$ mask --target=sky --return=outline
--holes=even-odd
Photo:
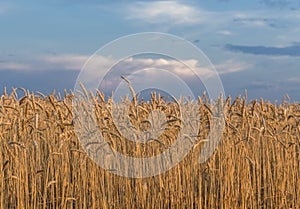
[[[214,0],[188,1],[132,1],[126,0],[112,1],[104,0],[100,1],[92,0],[40,0],[0,0],[0,94],[5,85],[9,91],[13,88],[23,87],[32,92],[40,91],[46,94],[51,93],[54,89],[58,92],[73,89],[79,73],[89,58],[100,48],[120,37],[143,32],[158,32],[171,34],[183,38],[198,47],[209,59],[220,76],[226,96],[233,96],[243,95],[246,88],[248,99],[261,99],[281,102],[285,94],[289,95],[291,101],[300,101],[299,93],[300,85],[300,0]],[[172,69],[184,77],[185,69],[181,67],[179,62],[162,57],[145,56],[135,57],[135,67],[141,68],[148,67]],[[108,94],[120,81],[119,69],[128,74],[132,66],[128,60],[123,60],[107,80],[111,86],[101,89]],[[205,88],[202,84],[189,80],[195,92],[201,92]],[[148,75],[150,82],[156,75],[152,77]]]

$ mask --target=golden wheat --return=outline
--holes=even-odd
[[[246,102],[246,99],[238,97],[232,102],[229,96],[223,105],[226,110],[225,127],[220,144],[214,154],[206,163],[199,164],[199,155],[208,135],[213,114],[212,107],[207,98],[199,98],[200,109],[198,134],[186,140],[195,140],[195,145],[183,161],[167,172],[160,175],[142,179],[134,179],[121,177],[102,169],[87,156],[76,136],[73,123],[72,100],[74,95],[65,93],[64,97],[30,93],[24,89],[15,89],[10,96],[5,91],[0,100],[0,208],[27,208],[31,209],[50,208],[98,209],[103,208],[232,208],[300,208],[300,105],[296,103],[284,103],[277,105],[263,100]],[[179,109],[176,103],[164,101],[158,94],[153,94],[150,102],[138,103],[136,97],[130,108],[129,119],[138,130],[148,130],[151,123],[147,116],[154,110],[163,111],[166,116],[165,131],[157,138],[149,138],[147,145],[126,140],[115,126],[111,116],[112,99],[105,101],[104,94],[98,91],[96,97],[84,90],[84,97],[94,102],[96,119],[104,138],[110,144],[112,149],[129,156],[140,157],[153,156],[166,150],[175,140],[182,126]],[[17,99],[19,90],[25,94],[21,99]]]

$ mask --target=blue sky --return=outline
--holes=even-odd
[[[249,98],[254,99],[262,97],[272,101],[277,100],[281,101],[284,94],[288,93],[293,101],[299,101],[300,77],[300,0],[214,0],[192,1],[135,1],[123,0],[111,2],[107,0],[102,1],[90,0],[84,1],[74,0],[34,1],[30,0],[8,1],[0,0],[0,93],[5,85],[9,90],[13,87],[24,87],[32,91],[41,91],[49,94],[53,90],[73,89],[77,75],[85,62],[94,52],[107,43],[125,35],[142,32],[161,32],[173,34],[183,38],[193,43],[207,55],[218,71],[224,86],[226,95],[236,96],[243,93],[247,88]]]

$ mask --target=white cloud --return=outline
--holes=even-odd
[[[233,60],[229,60],[224,63],[219,64],[215,66],[216,71],[210,66],[201,66],[201,63],[194,59],[178,61],[161,58],[130,58],[123,61],[124,62],[117,67],[116,71],[122,70],[121,74],[110,77],[106,83],[105,87],[109,89],[114,89],[119,83],[119,85],[115,93],[117,98],[120,95],[125,95],[124,92],[128,92],[127,84],[124,82],[120,84],[118,78],[122,74],[131,81],[134,89],[140,90],[146,87],[158,87],[163,90],[168,90],[173,89],[176,93],[172,95],[189,95],[186,91],[186,85],[196,85],[195,82],[199,82],[199,77],[204,84],[211,78],[215,81],[217,81],[217,77],[211,77],[220,74],[233,73],[249,69],[249,65],[244,63]],[[121,93],[117,93],[119,89]]]
[[[135,82],[141,82],[145,84],[144,82],[163,80],[168,83],[172,77],[176,77],[188,80],[192,80],[198,76],[205,80],[217,74],[222,74],[233,73],[243,71],[249,69],[250,65],[245,63],[234,60],[229,60],[223,63],[215,65],[216,72],[212,66],[201,66],[198,61],[193,59],[180,61],[161,58],[128,58],[118,65],[115,70],[117,70],[120,74],[110,77],[106,87],[111,87],[115,85],[120,75],[129,76],[136,71],[141,71],[136,76],[132,76]],[[167,71],[168,73],[164,73]]]
[[[194,71],[198,72],[198,74],[204,77],[208,77],[212,75],[212,68],[209,66],[200,66],[197,60],[192,59],[180,61],[162,58],[128,58],[118,63],[118,60],[108,57],[97,56],[90,60],[89,61],[90,56],[86,55],[66,54],[61,55],[41,56],[29,61],[29,60],[22,62],[23,63],[8,61],[10,62],[0,62],[0,70],[21,70],[25,71],[44,70],[81,70],[83,67],[88,68],[93,77],[97,72],[98,74],[100,69],[107,70],[112,66],[124,74],[129,73],[133,70],[150,69],[150,68],[167,70],[180,76],[190,77],[195,75]],[[223,74],[241,71],[249,68],[249,64],[247,64],[233,60],[227,60],[225,63],[214,65],[219,74]],[[85,67],[84,64],[89,60],[88,64]]]
[[[232,32],[228,30],[219,30],[222,28],[233,25],[234,21],[239,28],[242,25],[250,27],[258,28],[273,27],[271,28],[283,27],[286,21],[289,21],[291,18],[279,16],[278,13],[270,12],[266,13],[264,10],[252,11],[251,10],[242,12],[234,10],[220,11],[207,10],[198,6],[196,7],[191,4],[184,3],[177,1],[156,1],[152,2],[137,2],[129,5],[126,11],[128,19],[157,25],[168,29],[175,26],[201,25],[201,31],[207,31],[207,29],[223,35],[232,35]],[[281,21],[277,22],[279,18]]]
[[[198,65],[198,61],[192,59],[188,60],[184,60],[180,62],[176,60],[172,60],[161,58],[154,59],[152,58],[140,58],[136,59],[130,58],[125,60],[124,59],[124,64],[122,64],[118,67],[121,69],[125,72],[129,72],[133,69],[139,70],[144,69],[158,69],[158,75],[159,73],[159,69],[166,70],[172,73],[174,73],[178,76],[187,77],[195,76],[195,73],[192,71],[196,71],[203,76],[209,76],[213,73],[211,73],[209,68],[200,68]]]
[[[133,3],[129,8],[129,12],[128,19],[142,20],[151,23],[159,24],[163,23],[179,25],[197,24],[206,21],[209,12],[200,10],[186,4],[181,3],[174,1],[156,1],[154,2],[141,2]]]
[[[62,54],[64,55],[50,56],[38,56],[32,59],[28,59],[17,62],[11,61],[4,61],[0,63],[0,70],[19,70],[24,71],[45,70],[80,70],[83,65],[85,62],[89,57],[89,56],[82,55]]]
[[[128,91],[128,88],[126,83],[120,79],[120,76],[124,76],[130,79],[132,82],[133,87],[139,89],[138,86],[146,87],[159,86],[162,90],[167,90],[171,88],[174,94],[187,95],[185,84],[191,84],[200,78],[203,82],[217,73],[222,74],[238,72],[247,69],[248,65],[231,60],[221,64],[215,65],[216,70],[209,65],[209,63],[205,65],[193,59],[185,60],[180,61],[162,58],[129,58],[120,62],[110,57],[106,57],[98,56],[91,59],[86,55],[62,54],[63,55],[49,56],[42,56],[31,62],[32,64],[25,63],[21,64],[10,62],[0,62],[0,69],[25,71],[60,70],[80,70],[84,65],[88,71],[84,71],[79,74],[78,81],[84,84],[87,89],[93,89],[93,90],[99,86],[100,78],[105,78],[101,84],[101,88],[107,91],[115,91],[117,86],[121,86],[121,94],[123,90]],[[114,65],[113,70],[106,74],[106,72]]]
[[[0,63],[0,70],[28,70],[32,69],[32,66],[29,64],[24,63],[10,62],[6,62],[4,61]]]
[[[218,34],[229,36],[229,35],[233,35],[234,34],[230,31],[226,30],[222,30],[217,32],[220,33]]]
[[[252,66],[249,64],[237,61],[230,59],[223,63],[216,65],[215,64],[216,70],[217,70],[219,74],[225,74],[237,72],[244,71],[250,68]]]
[[[295,82],[300,83],[300,76],[296,77],[292,77],[287,80],[290,82]]]
[[[78,70],[82,67],[89,57],[84,55],[80,55],[64,54],[65,55],[53,56],[43,56],[40,58],[40,62],[45,63],[45,67],[49,69],[50,68],[54,69],[71,70]]]

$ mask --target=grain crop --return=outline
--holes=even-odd
[[[90,159],[77,137],[74,127],[72,100],[75,95],[71,92],[65,92],[63,96],[52,94],[32,93],[25,89],[13,89],[11,94],[4,93],[0,98],[0,208],[23,209],[41,209],[68,208],[77,209],[124,208],[155,209],[170,208],[198,208],[202,209],[245,208],[300,208],[300,104],[283,101],[279,104],[261,100],[247,101],[246,98],[238,97],[233,100],[229,97],[220,103],[226,113],[224,117],[224,128],[219,146],[209,160],[201,164],[199,162],[199,155],[207,139],[213,114],[211,102],[204,96],[198,98],[199,107],[198,134],[189,140],[194,140],[194,147],[181,162],[167,172],[147,178],[128,178],[119,176],[108,170],[103,169]],[[131,104],[129,116],[132,125],[138,130],[148,130],[153,125],[148,115],[155,110],[165,112],[167,122],[160,136],[146,139],[148,143],[137,143],[125,139],[115,126],[111,114],[112,99],[106,97],[99,91],[95,95],[82,91],[95,107],[96,121],[103,136],[112,149],[129,156],[140,157],[154,156],[164,151],[172,144],[183,125],[180,119],[180,112],[176,103],[163,98],[157,93],[152,94],[150,101],[140,101],[135,99]]]

